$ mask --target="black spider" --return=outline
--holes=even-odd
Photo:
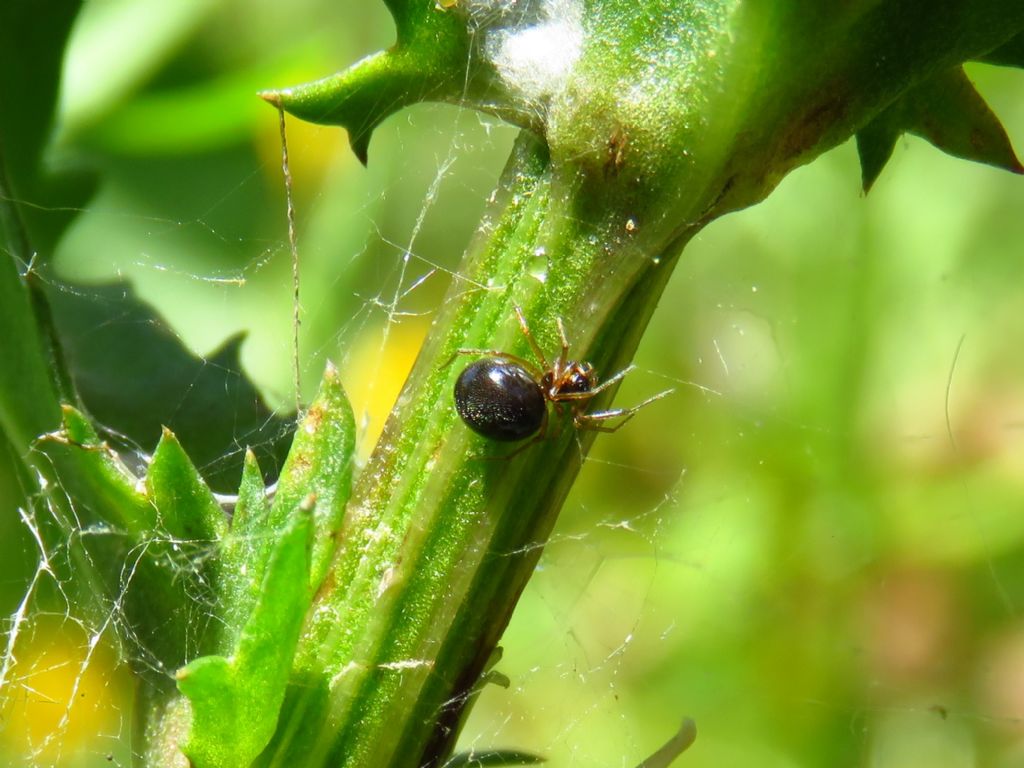
[[[518,356],[497,350],[461,349],[455,354],[479,355],[484,357],[466,367],[456,381],[454,392],[456,408],[464,423],[475,432],[492,440],[511,442],[534,436],[537,441],[545,436],[549,419],[548,402],[560,413],[568,408],[575,427],[613,433],[625,424],[639,409],[669,394],[671,390],[660,393],[630,408],[618,408],[587,413],[586,408],[592,398],[620,381],[632,370],[632,365],[600,383],[591,363],[569,359],[569,345],[562,320],[556,318],[562,350],[550,365],[532,335],[522,310],[516,306],[515,311],[522,331],[539,363],[539,367]],[[623,420],[612,426],[605,426],[603,422],[618,418]]]

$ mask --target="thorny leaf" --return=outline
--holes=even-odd
[[[397,43],[393,48],[368,57],[344,72],[307,85],[260,94],[268,101],[312,122],[325,122],[345,126],[354,153],[365,166],[367,160],[368,146],[372,132],[387,116],[410,104],[426,100],[456,100],[462,87],[463,73],[470,49],[470,35],[456,14],[437,12],[433,2],[391,0],[388,5],[396,21]]]
[[[323,375],[319,394],[302,419],[281,475],[267,524],[272,527],[288,517],[291,509],[311,494],[315,497],[313,547],[310,572],[310,589],[315,591],[324,579],[332,557],[350,493],[356,430],[355,419],[337,370],[329,363]]]
[[[78,394],[94,419],[147,451],[152,451],[164,425],[170,428],[187,451],[191,460],[203,470],[204,479],[218,492],[227,493],[237,488],[244,453],[242,447],[251,445],[275,476],[286,454],[292,431],[291,420],[271,412],[242,370],[240,355],[244,335],[232,336],[205,360],[193,354],[149,305],[140,300],[130,285],[116,282],[47,292]]]
[[[940,149],[954,156],[987,164],[1017,173],[1024,173],[1024,169],[1014,152],[1004,128],[969,80],[960,66],[937,75],[909,91],[857,133],[857,145],[862,167],[863,191],[868,192],[892,153],[896,143],[904,133],[912,133],[926,139]]]
[[[164,515],[186,514],[187,502],[176,508],[168,497],[179,493],[183,499],[193,495],[204,515],[213,511],[204,504],[203,487],[194,487],[195,475],[180,466],[181,456],[171,443],[163,450],[157,473],[161,501],[158,506],[141,481],[100,437],[88,419],[75,408],[63,406],[63,428],[40,438],[35,447],[45,457],[62,483],[58,492],[73,500],[75,515],[82,520],[94,520],[93,534],[70,542],[87,552],[87,560],[77,563],[84,569],[74,575],[99,599],[114,599],[120,611],[115,617],[131,629],[119,638],[143,663],[136,670],[146,672],[150,658],[159,666],[174,668],[195,652],[195,643],[205,623],[204,607],[196,598],[204,593],[205,568],[181,567],[194,546],[180,538],[187,528],[195,531],[195,526],[178,526],[177,536],[163,529]],[[165,493],[172,474],[181,468],[188,480],[184,487]],[[209,548],[210,542],[204,537],[203,546]]]
[[[275,731],[303,621],[333,551],[334,538],[350,491],[352,458],[355,446],[355,422],[335,368],[327,367],[319,394],[302,421],[271,507],[268,503],[254,455],[248,453],[232,526],[221,551],[223,622],[218,647],[224,654],[196,659],[178,673],[178,688],[191,700],[193,712],[190,736],[183,749],[197,767],[248,766],[267,745]]]
[[[288,525],[274,542],[257,600],[230,656],[204,656],[193,661],[176,674],[178,688],[192,702],[192,730],[183,750],[196,768],[245,768],[258,756],[273,735],[291,666],[291,662],[310,597],[308,587],[312,525],[311,504],[295,507]]]
[[[1021,33],[1002,45],[978,58],[979,61],[996,65],[1024,68],[1024,33]]]
[[[308,587],[310,595],[316,590],[327,571],[351,489],[352,461],[355,449],[355,420],[336,369],[329,365],[324,374],[319,394],[307,411],[295,434],[295,439],[280,478],[272,504],[268,503],[254,456],[248,456],[232,525],[224,544],[223,602],[225,607],[225,636],[230,644],[261,593],[265,567],[279,531],[290,525],[296,508],[309,503],[313,526]]]
[[[172,432],[165,428],[162,437],[152,458],[146,478],[147,494],[154,504],[159,515],[159,524],[163,532],[185,541],[211,546],[222,538],[227,529],[226,517],[221,507]]]

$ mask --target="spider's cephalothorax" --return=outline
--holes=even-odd
[[[643,406],[666,395],[669,391],[660,393],[632,408],[587,412],[589,401],[604,390],[619,382],[632,367],[623,370],[601,383],[591,364],[568,359],[569,345],[561,318],[556,319],[561,341],[561,352],[550,365],[531,334],[523,312],[517,307],[515,311],[522,331],[541,367],[515,355],[497,350],[459,349],[456,354],[478,355],[483,358],[466,367],[457,379],[454,390],[456,409],[464,423],[478,434],[496,441],[518,441],[533,436],[535,441],[545,437],[549,416],[548,402],[560,413],[568,409],[576,427],[608,432],[616,431]],[[601,422],[617,418],[623,419],[617,424],[607,427]]]
[[[550,370],[544,373],[541,380],[541,385],[550,400],[558,400],[559,395],[568,394],[577,394],[591,391],[598,384],[597,375],[590,363],[575,361],[567,361],[561,371]]]

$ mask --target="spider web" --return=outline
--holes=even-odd
[[[519,750],[545,756],[553,766],[636,766],[693,715],[702,734],[679,765],[1012,765],[1024,757],[1024,481],[1024,295],[1020,182],[946,158],[915,140],[906,143],[867,201],[857,196],[855,158],[849,146],[792,175],[765,204],[714,224],[689,247],[616,402],[627,405],[671,385],[676,394],[639,414],[624,431],[598,439],[505,637],[499,671],[510,685],[485,687],[462,736],[459,751]],[[352,162],[341,131],[289,124],[301,253],[301,376],[308,401],[326,359],[337,360],[360,422],[360,454],[367,455],[445,290],[462,276],[457,266],[508,151],[513,131],[463,110],[420,106],[390,119],[374,137],[367,171]],[[157,158],[108,148],[123,111],[79,140],[101,159],[104,182],[49,261],[32,266],[46,286],[95,308],[108,309],[112,280],[153,306],[154,314],[129,321],[164,328],[208,370],[226,367],[218,352],[241,331],[238,355],[270,420],[288,421],[292,382],[290,266],[273,113],[265,110],[250,141]],[[9,455],[0,478],[10,559],[3,573],[6,644],[0,671],[4,702],[0,754],[5,765],[127,765],[133,760],[131,663],[171,677],[124,620],[123,605],[145,545],[124,548],[105,569],[118,583],[113,599],[78,578],[83,538],[127,539],[121,532],[82,524],[73,500],[54,488],[40,494]],[[335,68],[388,41],[386,21],[366,20],[382,36],[375,46],[351,33],[351,20],[312,0],[308,9],[350,49],[336,55]],[[1018,82],[977,69],[1019,145],[1024,139]],[[266,46],[280,17],[268,4],[251,7],[251,46]],[[184,575],[210,552],[193,542],[173,541],[173,570]],[[253,432],[242,431],[201,469],[211,472],[253,443]],[[205,44],[200,35],[162,64],[171,71]],[[142,465],[152,445],[131,438],[122,447]],[[167,405],[172,414],[189,409],[187,385]],[[100,334],[108,319],[83,328]]]

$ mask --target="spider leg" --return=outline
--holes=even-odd
[[[566,364],[568,360],[569,350],[569,345],[563,321],[561,317],[556,317],[556,322],[561,344],[561,352],[555,367],[554,378],[559,379],[563,372],[562,369]]]
[[[451,365],[458,356],[463,355],[471,355],[481,357],[491,357],[511,361],[521,366],[535,378],[539,380],[541,376],[541,373],[534,364],[519,356],[495,349],[475,349],[463,348],[456,351],[441,367],[443,368]]]
[[[630,365],[596,386],[584,392],[577,392],[559,393],[551,399],[558,401],[580,401],[587,400],[619,382],[635,368],[635,365]]]
[[[631,407],[611,409],[589,413],[574,413],[574,424],[579,428],[603,432],[615,432],[623,426],[642,408],[673,393],[675,389],[670,389],[659,393]],[[604,426],[602,422],[617,418],[622,418],[617,424],[610,426]]]
[[[541,370],[545,371],[549,368],[547,360],[545,356],[533,336],[530,330],[524,314],[521,308],[516,306],[514,310],[518,319],[521,331],[526,338],[533,352],[541,364]]]
[[[594,395],[616,384],[624,379],[630,372],[634,370],[636,366],[631,364],[625,368],[589,390],[590,395]]]

